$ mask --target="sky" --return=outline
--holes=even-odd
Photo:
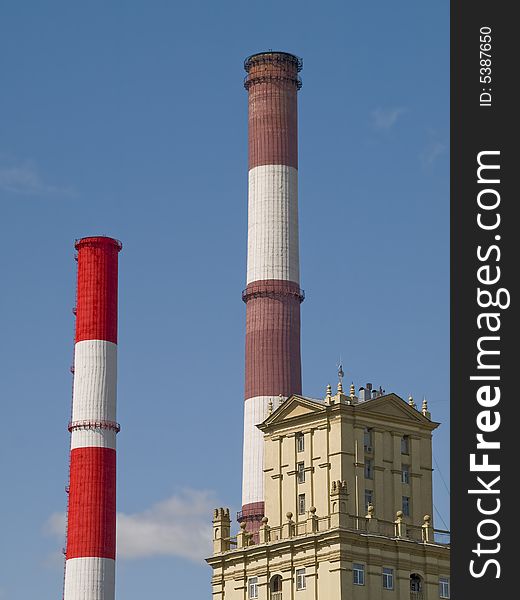
[[[68,454],[75,282],[74,239],[103,233],[120,239],[118,422],[118,543],[117,596],[126,600],[181,597],[209,598],[211,570],[202,559],[210,554],[211,510],[218,505],[240,509],[245,309],[240,296],[245,284],[247,216],[247,95],[242,85],[246,55],[274,48],[303,56],[303,87],[299,95],[299,182],[302,307],[303,392],[322,399],[328,382],[335,386],[340,356],[347,384],[373,383],[406,399],[411,392],[418,405],[426,395],[433,419],[442,423],[434,435],[435,526],[449,523],[449,2],[327,1],[212,2],[4,0],[0,7],[0,242],[1,296],[0,390],[2,433],[0,437],[0,600],[61,599]]]

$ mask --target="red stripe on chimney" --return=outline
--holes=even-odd
[[[117,303],[118,253],[121,249],[121,243],[111,238],[103,237],[88,237],[77,241],[75,246],[78,252],[77,300],[76,313],[76,342],[94,339],[117,343]]]
[[[249,136],[249,169],[261,165],[278,164],[298,168],[297,140],[297,91],[299,87],[298,65],[295,61],[278,60],[279,53],[273,53],[271,61],[267,52],[264,56],[250,59],[245,85],[249,92],[249,110],[248,114]]]
[[[260,396],[288,396],[301,393],[300,316],[301,291],[298,285],[291,282],[276,280],[265,280],[249,284],[244,293],[244,299],[247,303],[246,318],[246,340],[245,399]]]
[[[74,448],[71,453],[67,539],[66,558],[91,557],[110,558],[115,559],[116,537],[116,453],[114,449],[98,447]]]

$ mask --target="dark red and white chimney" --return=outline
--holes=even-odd
[[[242,508],[239,520],[246,521],[248,531],[257,532],[264,514],[263,456],[263,436],[256,426],[267,417],[270,401],[275,409],[281,401],[294,393],[301,393],[300,310],[303,294],[300,288],[299,264],[297,119],[297,93],[302,84],[298,74],[302,67],[302,60],[290,53],[269,51],[250,56],[244,63],[246,72],[245,87],[248,93],[249,149],[247,286],[243,293],[246,309],[246,352]]]
[[[64,595],[64,600],[113,600],[115,593],[116,508],[116,435],[119,430],[116,415],[117,347],[118,254],[122,247],[119,241],[106,237],[87,237],[76,242],[78,266],[72,417],[69,427],[71,434],[69,487]]]

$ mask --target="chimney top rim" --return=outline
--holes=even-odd
[[[270,61],[291,62],[295,64],[297,68],[297,72],[301,71],[303,67],[303,59],[294,54],[283,51],[271,50],[255,53],[247,57],[244,62],[244,68],[247,73],[254,62],[260,62],[261,60]]]

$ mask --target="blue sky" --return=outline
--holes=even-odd
[[[2,435],[0,439],[1,491],[0,600],[59,599],[62,589],[61,532],[67,474],[75,272],[72,241],[81,236],[104,233],[121,239],[118,417],[123,429],[118,437],[118,505],[122,539],[116,593],[126,599],[210,596],[210,570],[200,557],[206,553],[212,507],[224,505],[237,510],[240,502],[245,308],[240,295],[246,281],[247,103],[242,62],[248,54],[271,48],[295,53],[304,58],[300,99],[300,212],[302,284],[307,296],[302,308],[303,389],[306,395],[322,397],[327,383],[335,384],[337,357],[342,356],[346,380],[360,386],[370,381],[406,398],[411,391],[419,404],[426,394],[434,419],[444,423],[435,435],[434,456],[445,482],[449,483],[449,2],[295,2],[104,2],[5,0],[0,9],[0,159],[1,363]],[[449,495],[436,468],[434,505],[448,524]]]

